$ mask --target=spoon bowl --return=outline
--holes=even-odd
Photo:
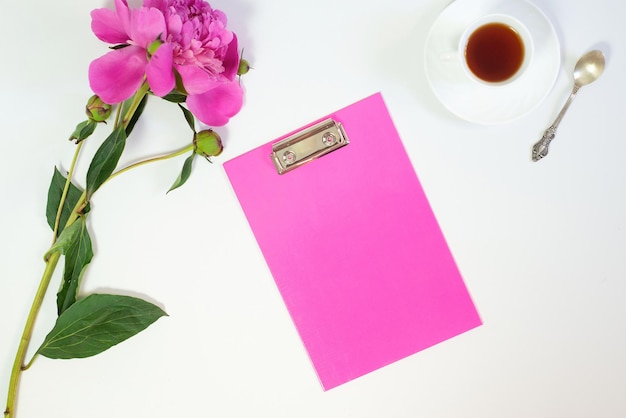
[[[576,64],[573,75],[575,84],[580,87],[590,84],[599,78],[604,71],[605,63],[605,58],[603,53],[598,50],[593,50],[583,55]]]

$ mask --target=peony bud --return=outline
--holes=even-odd
[[[237,73],[240,76],[246,74],[250,69],[251,68],[249,62],[246,60],[242,58],[240,61]]]
[[[220,137],[217,133],[210,129],[197,132],[194,136],[194,140],[195,152],[207,158],[212,156],[216,156],[220,155],[223,150],[222,142]]]
[[[97,122],[103,122],[107,120],[111,114],[112,106],[102,101],[99,96],[93,95],[88,101],[86,108],[86,113],[90,120]]]

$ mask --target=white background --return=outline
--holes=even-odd
[[[626,163],[623,96],[626,91],[626,56],[625,3],[610,0],[582,1],[535,0],[553,22],[561,42],[562,68],[554,88],[543,103],[520,120],[496,126],[476,126],[449,114],[430,91],[424,74],[423,51],[428,28],[450,0],[328,1],[291,1],[215,0],[212,5],[226,12],[254,69],[243,80],[247,98],[242,112],[220,131],[227,149],[212,165],[197,159],[189,184],[165,196],[181,167],[184,158],[138,169],[106,185],[94,199],[90,225],[96,255],[84,279],[84,292],[108,291],[145,297],[162,305],[170,315],[130,340],[90,359],[61,361],[39,358],[22,379],[18,417],[359,417],[499,418],[554,417],[626,417]],[[485,325],[330,391],[323,393],[223,170],[222,162],[377,91],[381,90]],[[91,32],[89,12],[112,1],[4,1],[0,19],[1,59],[0,222],[0,393],[4,401],[13,355],[43,267],[42,256],[52,238],[44,217],[47,190],[54,165],[68,169],[74,146],[65,140],[83,116],[83,106],[90,93],[86,73],[89,62],[107,51]],[[192,139],[178,108],[153,99],[129,142],[123,164],[181,147]],[[562,123],[548,158],[538,163],[530,162],[530,148],[552,121],[572,86],[570,73],[580,54],[600,46],[609,59],[602,79],[582,91]],[[46,299],[34,337],[34,349],[54,322],[54,296]],[[87,143],[77,178],[84,178],[91,154],[108,129],[99,128],[99,134]]]

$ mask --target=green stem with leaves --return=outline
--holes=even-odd
[[[27,353],[33,332],[36,320],[61,255],[61,251],[54,251],[46,257],[45,268],[29,312],[14,360],[9,383],[6,408],[4,412],[4,418],[14,418],[19,384],[22,372],[28,369],[38,354],[34,354],[33,358],[29,363],[25,363]],[[149,88],[148,84],[144,82],[126,109],[123,119],[116,117],[114,128],[127,128],[145,96],[148,94]],[[82,147],[82,142],[78,143],[68,174],[55,221],[53,244],[57,237],[61,214],[73,176],[75,166]],[[175,157],[189,151],[192,147],[187,147],[182,150],[160,157],[149,159],[132,165],[112,174],[107,181],[122,173],[145,164]],[[76,221],[79,217],[83,216],[82,212],[86,204],[86,193],[83,193],[70,215],[66,223],[66,228]]]

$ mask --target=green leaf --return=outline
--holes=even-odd
[[[136,110],[133,114],[127,126],[126,131],[126,137],[129,137],[135,126],[135,125],[144,111],[148,100],[148,95],[145,95],[142,99]]]
[[[183,103],[186,101],[187,95],[183,93],[177,91],[173,91],[162,98],[165,100],[175,103]]]
[[[96,152],[88,170],[86,180],[86,200],[89,201],[94,192],[105,182],[115,169],[118,163],[125,146],[127,136],[123,127],[117,127],[102,144]]]
[[[109,47],[110,49],[115,50],[121,49],[127,47],[131,45],[127,43],[121,43],[123,44],[119,44],[112,46]]]
[[[80,142],[92,135],[98,123],[92,120],[91,120],[87,120],[78,124],[69,139],[72,140],[76,140],[76,144]]]
[[[181,172],[177,179],[168,191],[168,193],[173,190],[183,185],[187,181],[191,174],[192,166],[193,161],[196,154],[194,151],[191,156],[188,157],[185,161]]]
[[[57,312],[60,315],[75,303],[82,278],[85,270],[87,266],[91,261],[93,257],[92,243],[87,229],[84,217],[80,217],[71,226],[67,228],[68,232],[73,232],[73,239],[67,244],[63,244],[62,252],[65,256],[65,265],[61,287],[57,294]],[[62,241],[60,236],[58,241]]]
[[[46,212],[47,221],[51,229],[54,230],[55,223],[58,209],[66,182],[66,178],[55,167],[48,193]],[[63,205],[59,224],[59,228],[57,236],[61,234],[71,213],[82,195],[83,191],[72,183],[70,184],[67,195]],[[89,209],[88,205],[83,211],[83,213],[87,213]]]
[[[47,260],[51,254],[57,252],[61,252],[61,254],[65,254],[67,250],[75,241],[82,228],[81,223],[82,218],[80,218],[74,222],[61,233],[51,248],[48,250],[44,256],[44,259]]]
[[[92,294],[78,301],[57,318],[56,324],[46,338],[37,352],[45,357],[56,359],[84,358],[96,355],[144,330],[162,316],[168,315],[158,307],[141,299],[125,296],[102,294]]]
[[[183,105],[178,104],[178,105],[182,111],[187,122],[193,132],[195,133],[195,120],[194,116],[189,110],[182,106]]]

